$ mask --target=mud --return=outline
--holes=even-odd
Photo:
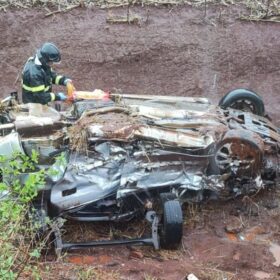
[[[133,7],[130,14],[136,14],[141,17],[139,24],[107,24],[106,19],[112,16],[126,15],[126,9],[101,10],[95,9],[77,9],[65,14],[57,14],[52,17],[45,17],[46,12],[42,10],[15,10],[0,14],[0,40],[1,72],[0,83],[2,96],[15,89],[20,91],[20,74],[24,63],[44,41],[53,41],[62,49],[62,63],[55,68],[60,72],[68,75],[74,80],[77,90],[90,90],[97,88],[110,90],[117,88],[127,93],[196,96],[206,96],[216,101],[229,90],[239,87],[252,89],[263,96],[268,111],[274,118],[278,127],[280,121],[277,113],[280,100],[278,92],[280,85],[280,29],[278,24],[246,22],[238,20],[240,8],[231,6],[208,7],[205,15],[204,8],[186,7],[147,8]]]
[[[141,19],[135,24],[108,24],[105,18],[126,15],[126,9],[103,10],[95,9],[75,9],[68,13],[45,18],[45,10],[12,10],[0,13],[0,56],[1,72],[0,79],[1,97],[15,90],[20,91],[20,75],[24,63],[44,41],[54,41],[62,50],[62,63],[56,67],[57,71],[65,74],[72,78],[78,90],[91,90],[98,88],[105,90],[121,90],[126,93],[163,95],[200,96],[207,97],[216,102],[228,91],[239,87],[250,88],[263,96],[267,110],[276,125],[280,126],[279,106],[280,102],[280,31],[279,24],[246,22],[237,19],[241,8],[234,6],[223,6],[207,7],[206,16],[203,8],[183,7],[142,8],[138,7],[132,8],[131,13],[139,15]],[[52,271],[46,274],[46,279],[185,279],[191,272],[201,279],[279,279],[279,252],[280,195],[273,190],[255,197],[224,203],[216,203],[198,206],[189,206],[186,210],[183,244],[179,251],[154,251],[148,248],[110,248],[89,250],[70,254],[57,263],[51,262]],[[241,233],[228,235],[225,230],[226,226],[230,227],[231,216],[237,217],[242,222]],[[80,225],[76,225],[78,235],[93,236]],[[47,255],[46,260],[53,260],[53,255]],[[241,236],[250,236],[250,240],[242,239]],[[79,275],[88,275],[88,278],[78,278]],[[256,231],[251,229],[257,226],[261,228]],[[57,86],[56,90],[65,90]]]
[[[184,210],[185,217],[184,230],[184,235],[181,248],[175,251],[156,250],[146,247],[131,247],[99,248],[73,252],[66,254],[59,263],[53,263],[53,270],[59,271],[60,279],[77,279],[77,269],[89,272],[94,272],[98,269],[102,270],[100,278],[85,278],[89,279],[125,279],[146,280],[151,279],[156,280],[160,279],[176,280],[187,279],[188,275],[192,273],[200,280],[220,280],[224,279],[239,280],[271,279],[276,280],[280,278],[279,267],[279,249],[280,237],[279,232],[280,210],[280,193],[274,190],[270,190],[249,198],[247,197],[225,202],[210,202],[206,204],[186,206]],[[113,236],[116,238],[138,236],[144,232],[145,225],[136,221],[124,224],[88,225],[71,223],[65,233],[65,238],[69,237],[78,241],[94,239],[105,239]],[[228,228],[235,228],[234,233],[227,233]],[[47,255],[46,260],[53,260],[53,256]],[[269,207],[276,202],[277,206],[272,209]],[[57,279],[50,276],[46,279]],[[237,227],[234,221],[239,221]]]

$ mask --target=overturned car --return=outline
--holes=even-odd
[[[238,89],[230,92],[222,98],[218,107],[205,98],[133,95],[116,93],[111,95],[111,100],[80,100],[75,102],[70,110],[60,115],[48,108],[42,109],[32,105],[26,106],[13,105],[11,97],[2,103],[0,132],[1,134],[0,153],[8,155],[17,150],[30,156],[33,149],[39,153],[39,167],[44,168],[51,168],[57,171],[54,176],[49,176],[38,200],[33,202],[43,223],[45,215],[55,219],[61,218],[86,222],[111,221],[117,222],[126,221],[136,217],[145,217],[151,224],[151,236],[133,239],[96,241],[73,243],[63,242],[60,229],[64,225],[57,223],[54,229],[57,254],[66,249],[74,249],[94,246],[128,244],[152,245],[156,248],[175,248],[181,243],[183,219],[181,205],[186,202],[197,202],[208,199],[228,199],[239,195],[254,193],[266,186],[277,185],[279,178],[279,153],[280,135],[278,130],[265,116],[264,106],[260,96],[250,90]],[[60,160],[54,159],[60,154]]]

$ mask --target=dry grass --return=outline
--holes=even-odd
[[[280,0],[265,0],[267,1],[261,0],[245,0],[244,3],[246,7],[247,7],[249,11],[249,15],[245,15],[241,16],[241,19],[247,20],[262,21],[267,21],[280,22]]]
[[[127,141],[133,133],[134,128],[138,125],[139,121],[138,118],[131,116],[125,112],[120,108],[122,111],[118,112],[118,108],[116,107],[111,110],[111,108],[106,109],[102,109],[105,113],[95,111],[91,111],[85,112],[82,116],[73,126],[69,128],[68,133],[69,131],[70,145],[71,149],[82,152],[87,152],[88,144],[88,138],[90,137],[90,133],[88,133],[88,128],[91,124],[100,125],[100,129],[103,134],[99,139],[117,139],[120,141]]]
[[[238,279],[236,274],[229,272],[228,272],[221,270],[217,267],[206,267],[202,266],[204,267],[199,267],[199,272],[196,276],[200,279],[211,280],[222,280],[226,279],[229,280],[236,280]]]
[[[85,269],[84,267],[77,269],[77,279],[80,280],[93,280],[91,279],[100,280],[106,280],[110,279],[113,280],[117,280],[121,279],[119,273],[118,273],[114,271],[107,271],[103,269],[99,268],[94,268],[90,267]]]
[[[144,280],[157,280],[159,279],[149,274],[145,273],[144,274],[143,278],[144,276]]]
[[[40,277],[39,279],[44,279],[53,280],[62,279],[89,280],[118,280],[123,279],[117,271],[111,270],[106,270],[105,268],[101,268],[87,265],[78,265],[69,263],[55,262],[46,262],[41,264]],[[22,280],[29,279],[36,279],[34,278],[21,278]]]
[[[42,7],[47,11],[46,16],[50,16],[59,13],[67,12],[78,7],[98,7],[102,9],[108,9],[118,7],[130,7],[135,5],[144,6],[163,6],[182,5],[186,4],[192,6],[205,6],[205,8],[210,5],[221,5],[225,6],[232,5],[244,5],[247,9],[248,12],[239,18],[243,20],[260,21],[267,21],[280,22],[280,0],[242,0],[238,1],[230,0],[28,0],[24,1],[16,0],[0,0],[0,11],[6,11],[7,8],[14,7],[21,9],[26,9],[34,7]]]
[[[146,232],[150,230],[150,225],[144,220],[134,220],[136,221],[131,221],[127,223],[117,223],[119,224],[111,223],[94,223],[94,225],[90,223],[69,222],[66,226],[67,232],[65,232],[63,239],[71,241],[79,242],[87,240],[101,240],[116,239],[129,238],[127,239],[134,238],[139,238]]]
[[[184,207],[184,224],[187,225],[188,228],[193,229],[199,227],[203,227],[204,223],[204,220],[203,215],[201,212],[200,205],[198,204],[193,204],[189,203],[191,204],[185,204]]]

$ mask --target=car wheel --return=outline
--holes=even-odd
[[[164,249],[177,249],[181,242],[182,237],[183,233],[183,216],[181,206],[178,200],[176,200],[172,194],[161,194],[162,210],[163,212],[161,216],[160,231],[159,230],[160,238],[160,247]]]
[[[161,204],[162,204],[167,201],[174,200],[178,199],[177,198],[177,196],[173,193],[169,192],[171,193],[162,193],[160,194],[160,198]]]
[[[234,90],[229,92],[220,100],[219,105],[222,109],[224,109],[231,108],[248,112],[250,112],[257,115],[264,116],[265,112],[264,104],[262,98],[256,93],[252,91],[245,89],[236,89]]]
[[[264,144],[260,136],[253,132],[247,130],[239,129],[234,129],[236,130],[231,130],[226,133],[221,142],[217,145],[215,154],[214,159],[214,163],[216,167],[220,174],[228,173],[232,173],[238,176],[245,176],[254,177],[255,175],[260,173],[262,163],[262,159],[264,148]]]

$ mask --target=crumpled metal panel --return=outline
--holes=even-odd
[[[184,147],[201,148],[205,149],[215,141],[211,135],[204,135],[193,131],[183,130],[174,130],[157,127],[141,125],[137,125],[125,126],[112,131],[108,132],[103,129],[103,125],[99,124],[93,124],[88,127],[88,131],[90,136],[94,140],[99,138],[102,139],[125,141],[132,141],[138,139],[146,139],[154,141],[159,143],[177,146],[178,147]]]
[[[14,124],[10,123],[6,124],[1,124],[0,127],[0,137],[6,136],[7,135],[11,133],[15,128]]]
[[[77,118],[81,117],[84,112],[87,111],[96,109],[101,108],[112,106],[114,106],[114,102],[110,100],[106,101],[102,100],[82,100],[84,101],[75,102],[73,105],[73,113],[72,111],[73,116]]]
[[[160,143],[165,143],[176,146],[181,147],[206,148],[214,142],[214,139],[209,135],[200,135],[193,132],[180,132],[172,130],[162,129],[154,127],[148,126],[141,126],[136,129],[134,133],[136,137],[144,138],[156,141]]]
[[[122,187],[118,189],[117,198],[121,198],[126,196],[131,193],[139,191],[139,189],[146,190],[155,188],[168,187],[173,187],[181,201],[198,201],[203,199],[203,196],[198,195],[203,191],[208,190],[212,191],[218,195],[225,187],[223,177],[220,175],[215,175],[207,177],[200,173],[187,172],[183,169],[179,170],[170,170],[167,173],[166,170],[156,170],[153,172],[148,173],[143,170],[140,172],[131,174],[127,174],[128,177],[122,176],[121,185]],[[196,193],[195,197],[189,195],[189,191],[193,191]]]
[[[146,102],[154,102],[162,104],[171,104],[175,107],[186,106],[187,104],[191,104],[192,106],[199,105],[206,105],[206,107],[210,105],[211,103],[207,98],[199,97],[191,97],[175,96],[171,96],[149,95],[144,95],[128,94],[124,94],[115,93],[111,94],[111,96],[115,101],[116,102],[126,104],[142,104]]]
[[[153,123],[153,125],[160,126],[168,128],[195,128],[203,126],[214,126],[221,125],[221,122],[216,119],[218,118],[210,118],[210,116],[206,116],[208,117],[203,117],[205,118],[200,117],[193,119],[165,119],[155,120]]]
[[[135,187],[141,189],[145,189],[159,187],[179,185],[186,185],[189,181],[189,175],[183,170],[169,170],[168,172],[165,170],[156,170],[148,172],[144,169],[142,169],[137,172],[127,174],[127,176],[123,175],[121,179],[121,186],[126,186],[127,184],[134,185],[135,183]]]
[[[25,153],[22,146],[19,135],[17,132],[13,132],[4,137],[0,137],[0,155],[4,156],[8,159],[9,159],[16,153],[20,153],[25,154]]]
[[[52,158],[50,158],[50,155],[60,149],[64,142],[65,138],[65,133],[61,132],[57,132],[53,134],[48,136],[40,137],[26,138],[22,138],[22,144],[25,150],[27,155],[31,156],[33,150],[37,151],[39,155],[39,162],[42,163],[48,163],[53,162]]]
[[[207,114],[207,112],[203,111],[188,110],[182,109],[175,109],[171,107],[164,108],[160,107],[160,108],[155,107],[151,107],[139,105],[134,105],[130,106],[138,115],[153,119],[171,118],[182,119],[193,117],[199,117],[203,116]]]
[[[277,127],[272,124],[269,120],[260,116],[254,115],[248,112],[244,112],[233,110],[231,112],[231,118],[229,118],[229,124],[230,128],[242,128],[256,133],[262,136],[270,137],[273,141],[280,143],[280,135],[279,135]]]
[[[51,201],[61,211],[71,210],[71,209],[97,201],[105,197],[109,194],[116,192],[120,189],[124,192],[132,187],[143,191],[151,188],[186,184],[188,180],[187,172],[203,172],[207,164],[207,159],[203,159],[204,164],[194,164],[189,160],[191,157],[180,158],[180,155],[175,153],[176,157],[171,150],[169,161],[161,161],[159,158],[152,163],[149,159],[149,153],[154,150],[147,147],[146,152],[148,156],[141,159],[139,156],[132,155],[145,149],[144,142],[137,147],[132,144],[119,144],[107,141],[96,145],[94,147],[88,156],[78,154],[72,154],[69,160],[68,167],[63,179],[55,184],[52,190]],[[159,156],[168,156],[168,150],[162,155],[158,151]]]
[[[67,170],[62,180],[55,184],[51,193],[51,203],[53,204],[61,211],[72,209],[104,198],[115,191],[119,188],[121,173],[120,174],[121,166],[121,160],[117,161],[116,159],[106,162],[101,161],[82,155],[72,154],[70,158]]]

